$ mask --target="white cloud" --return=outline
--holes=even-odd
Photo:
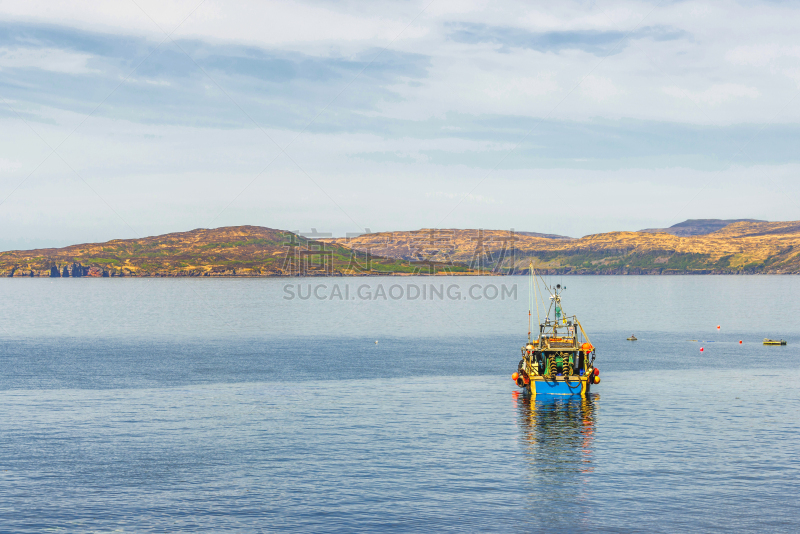
[[[775,43],[769,43],[767,44],[762,44],[742,46],[737,47],[728,52],[725,57],[730,62],[737,65],[758,66],[766,66],[778,59],[785,58],[797,59],[800,58],[800,46],[782,46]]]
[[[784,69],[783,72],[786,76],[794,81],[800,89],[800,68],[794,68],[792,69]]]
[[[427,192],[425,195],[426,198],[455,200],[463,202],[486,204],[490,204],[503,203],[494,198],[487,196],[468,193],[455,193],[440,191],[433,192]]]
[[[584,96],[596,101],[603,101],[625,93],[621,89],[616,86],[611,80],[607,78],[590,75],[585,77],[581,83],[581,91]]]
[[[536,76],[524,77],[495,77],[488,82],[488,86],[484,90],[485,94],[494,99],[508,99],[529,98],[543,96],[557,91],[559,87],[553,72],[547,72]]]
[[[48,71],[73,74],[92,72],[86,64],[92,56],[84,53],[77,53],[59,49],[47,48],[0,48],[0,68],[34,68]]]
[[[126,77],[120,75],[119,79],[131,84],[140,83],[157,86],[168,87],[172,85],[172,83],[168,81],[164,80],[151,79],[147,78],[137,78],[130,76],[126,78]]]
[[[0,173],[6,173],[15,171],[21,167],[21,163],[18,161],[11,160],[3,158],[0,158]]]
[[[259,174],[278,152],[256,128],[223,130],[140,124],[98,117],[91,119],[58,150],[67,161],[118,214],[143,236],[214,225],[253,224],[290,229],[315,227],[341,235],[358,230],[330,199],[363,226],[384,230],[432,227],[512,228],[577,236],[601,231],[662,226],[672,218],[749,217],[777,220],[797,218],[793,200],[800,192],[799,165],[768,165],[704,171],[689,168],[569,169],[487,169],[459,165],[387,163],[348,157],[359,150],[415,152],[429,147],[423,139],[388,140],[378,135],[305,133],[287,150],[304,172],[282,155],[263,174]],[[132,236],[116,215],[57,158],[51,158],[0,208],[0,237],[58,238],[68,243]],[[23,177],[43,159],[49,149],[14,120],[0,122],[0,140],[11,168],[20,160],[19,176]],[[539,211],[507,209],[525,199],[540,200],[552,193],[555,183],[559,191],[577,191],[601,208],[577,212],[565,219],[558,203],[538,202]],[[44,137],[60,141],[83,117],[75,115],[60,117],[65,129],[35,124]],[[444,150],[482,150],[479,141],[431,139],[432,148]],[[268,134],[284,145],[295,133],[268,130]],[[12,178],[0,183],[0,191],[7,195],[20,180]],[[442,220],[466,193],[470,194],[449,217]],[[687,208],[686,203],[705,187],[704,192]],[[322,193],[308,175],[330,196]]]
[[[305,1],[273,1],[250,3],[219,0],[139,0],[140,10],[131,2],[77,0],[55,3],[44,0],[0,3],[0,18],[70,26],[86,30],[141,36],[160,42],[165,37],[149,17],[168,32],[182,23],[174,37],[205,40],[209,44],[243,43],[276,51],[299,51],[319,56],[343,58],[374,57],[373,51],[389,45],[391,50],[430,56],[432,68],[420,85],[395,88],[401,98],[381,104],[380,112],[390,116],[423,120],[450,112],[523,115],[578,120],[597,117],[647,119],[699,123],[760,122],[775,112],[771,104],[787,100],[798,85],[793,75],[800,43],[795,27],[798,11],[787,4],[744,4],[726,0],[714,0],[702,4],[680,3],[661,5],[656,9],[647,1],[619,0],[598,6],[569,0],[544,7],[523,1],[437,0],[423,12],[429,1],[364,3]],[[620,45],[611,56],[603,57],[584,51],[568,50],[544,53],[499,45],[453,43],[449,36],[454,23],[478,23],[533,32],[584,32],[588,43],[598,31],[624,36],[638,28],[659,28],[656,35],[674,35],[667,39],[642,37]],[[717,104],[753,96],[755,90],[763,97],[749,106],[731,109]],[[85,58],[78,57],[60,67],[57,61],[47,62],[52,68],[86,68]],[[590,71],[591,75],[562,105],[558,102]],[[683,102],[714,104],[703,115]],[[800,121],[800,109],[780,116],[781,121]],[[708,92],[675,89],[709,87]],[[767,34],[778,44],[763,44]]]
[[[236,198],[215,224],[248,223],[287,228],[325,227],[341,233],[356,230],[330,198],[367,227],[389,229],[438,226],[445,212],[480,183],[446,223],[466,227],[510,227],[575,235],[621,228],[620,219],[640,221],[629,229],[660,225],[658,216],[796,218],[797,172],[790,145],[778,155],[762,154],[757,161],[781,160],[760,170],[708,171],[718,156],[710,142],[696,163],[682,154],[693,151],[670,138],[686,124],[742,125],[742,130],[709,128],[709,138],[741,132],[770,119],[791,125],[800,123],[800,106],[785,106],[800,84],[800,35],[796,30],[800,8],[789,3],[744,3],[731,0],[655,4],[633,0],[590,5],[572,0],[545,5],[519,1],[437,0],[423,13],[430,0],[406,2],[241,2],[205,0],[174,35],[202,42],[197,48],[224,58],[227,44],[246,44],[264,50],[264,56],[287,60],[287,80],[293,68],[317,68],[292,51],[334,59],[324,77],[300,73],[325,99],[287,100],[284,108],[305,108],[312,117],[343,89],[343,95],[286,150],[303,169],[303,173],[251,125],[217,129],[194,127],[214,105],[240,114],[215,85],[200,75],[177,78],[153,56],[87,121],[84,112],[62,110],[91,109],[129,72],[130,57],[95,56],[66,49],[83,46],[81,38],[65,39],[64,50],[21,40],[0,51],[0,69],[37,69],[54,73],[80,73],[107,68],[94,91],[67,93],[56,75],[19,78],[47,98],[30,102],[15,94],[14,107],[42,120],[33,124],[54,147],[80,125],[58,151],[127,221],[149,234],[203,226]],[[0,210],[0,227],[8,234],[62,232],[70,242],[98,238],[76,234],[74,228],[110,228],[104,238],[121,237],[117,217],[56,158],[50,158]],[[165,36],[133,1],[0,2],[0,19],[45,28],[64,27],[93,32],[90,45],[105,49],[102,39],[149,39],[149,46],[125,51],[142,59]],[[2,191],[9,192],[50,150],[14,116],[0,121]],[[268,123],[263,102],[282,104],[282,77],[274,81],[276,92],[259,96],[263,87],[245,72],[240,80],[219,78],[222,86],[258,119],[279,145],[286,146],[310,119]],[[501,208],[550,190],[555,182],[591,198],[601,207],[564,220],[554,204],[541,213]],[[450,32],[463,22],[518,30],[519,46],[454,41]],[[144,11],[169,33],[199,4],[201,0],[137,0]],[[178,113],[198,114],[184,126],[143,123],[142,109],[157,115],[189,92],[196,91]],[[541,41],[541,32],[580,33],[586,47],[526,49],[526,31]],[[364,101],[375,87],[394,92],[354,120],[352,124],[337,124],[348,99]],[[609,56],[590,51],[592,39],[604,31],[612,44],[635,28],[664,28],[621,45]],[[371,58],[389,44],[389,52],[420,54],[419,58],[387,53],[351,84],[360,67],[339,70],[342,58]],[[558,160],[576,169],[535,168],[487,171],[496,162]],[[719,196],[710,207],[704,194],[685,212],[678,212],[705,182]],[[770,177],[788,193],[775,201],[774,188],[752,183],[763,175]],[[417,70],[413,76],[389,75],[397,58]],[[560,129],[593,129],[586,137],[547,137]],[[131,88],[145,105],[128,109],[124,97]],[[610,140],[619,125],[634,129],[626,138]],[[615,154],[595,157],[607,141]],[[149,98],[153,83],[167,99]],[[81,105],[54,109],[69,98]],[[74,212],[99,214],[99,221]],[[369,159],[358,154],[395,155]],[[320,193],[308,175],[331,195]],[[532,159],[516,158],[527,150]],[[667,168],[679,164],[697,169]]]
[[[744,98],[756,99],[761,95],[760,91],[755,88],[737,84],[727,83],[729,84],[717,84],[712,86],[704,91],[698,92],[694,92],[678,87],[673,86],[664,88],[663,91],[668,95],[677,98],[687,99],[699,103],[708,104],[713,106]]]
[[[357,10],[345,5],[279,1],[243,2],[223,0],[139,0],[132,2],[81,0],[54,2],[47,0],[29,0],[25,2],[3,2],[0,6],[0,17],[4,18],[73,26],[81,29],[105,32],[122,32],[149,37],[160,42],[169,33],[174,31],[173,38],[196,38],[214,41],[225,41],[270,46],[322,43],[347,48],[347,42],[368,42],[370,46],[387,44],[394,39],[418,38],[428,31],[419,25],[407,26],[423,7],[414,5],[393,7],[387,4],[372,6],[361,5]]]

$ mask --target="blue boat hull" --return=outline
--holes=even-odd
[[[581,377],[581,379],[569,381],[538,380],[534,379],[530,385],[532,394],[541,395],[585,396],[589,391],[591,384],[585,378]]]

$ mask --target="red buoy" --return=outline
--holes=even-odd
[[[700,352],[703,352],[704,350],[704,349],[702,346],[700,349]]]
[[[719,330],[721,328],[720,325],[717,325],[717,329]]]
[[[742,340],[741,341],[740,339],[739,344],[742,344]]]
[[[599,370],[600,369],[596,368],[595,367],[593,372],[595,376],[598,376],[599,374]]]

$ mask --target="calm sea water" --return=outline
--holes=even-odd
[[[312,279],[272,280],[0,279],[0,532],[96,532],[233,531],[350,532],[354,531],[555,532],[797,531],[800,527],[800,303],[800,277],[568,277],[547,279],[565,284],[564,309],[578,315],[597,348],[602,381],[588,400],[523,398],[511,381],[528,328],[528,283],[525,277]],[[763,337],[786,338],[787,347],[764,347]],[[640,341],[624,341],[633,332]]]

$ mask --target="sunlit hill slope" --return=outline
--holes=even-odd
[[[682,236],[655,232],[611,232],[574,239],[555,235],[487,230],[427,229],[409,232],[389,232],[368,234],[349,239],[310,240],[286,231],[254,226],[201,229],[146,238],[77,245],[61,248],[1,252],[0,257],[0,276],[27,277],[214,276],[312,276],[410,274],[519,274],[527,272],[530,265],[545,274],[800,274],[800,222],[744,222],[733,223],[705,235]]]
[[[431,267],[426,264],[391,258],[370,258],[368,262],[363,254],[340,245],[310,240],[287,231],[254,226],[241,226],[212,229],[202,229],[145,238],[76,245],[60,248],[1,252],[0,257],[0,276],[29,277],[109,277],[130,276],[185,277],[208,276],[321,276],[353,274],[409,274]],[[470,269],[457,265],[451,270],[468,274]]]
[[[709,234],[681,237],[667,233],[637,232],[615,232],[591,235],[576,239],[555,239],[494,230],[421,230],[413,232],[397,232],[363,235],[345,243],[350,247],[386,257],[404,259],[425,259],[444,262],[449,261],[501,273],[526,273],[530,266],[549,274],[707,274],[800,273],[800,221],[786,222],[735,222]],[[334,240],[342,244],[346,240]]]

